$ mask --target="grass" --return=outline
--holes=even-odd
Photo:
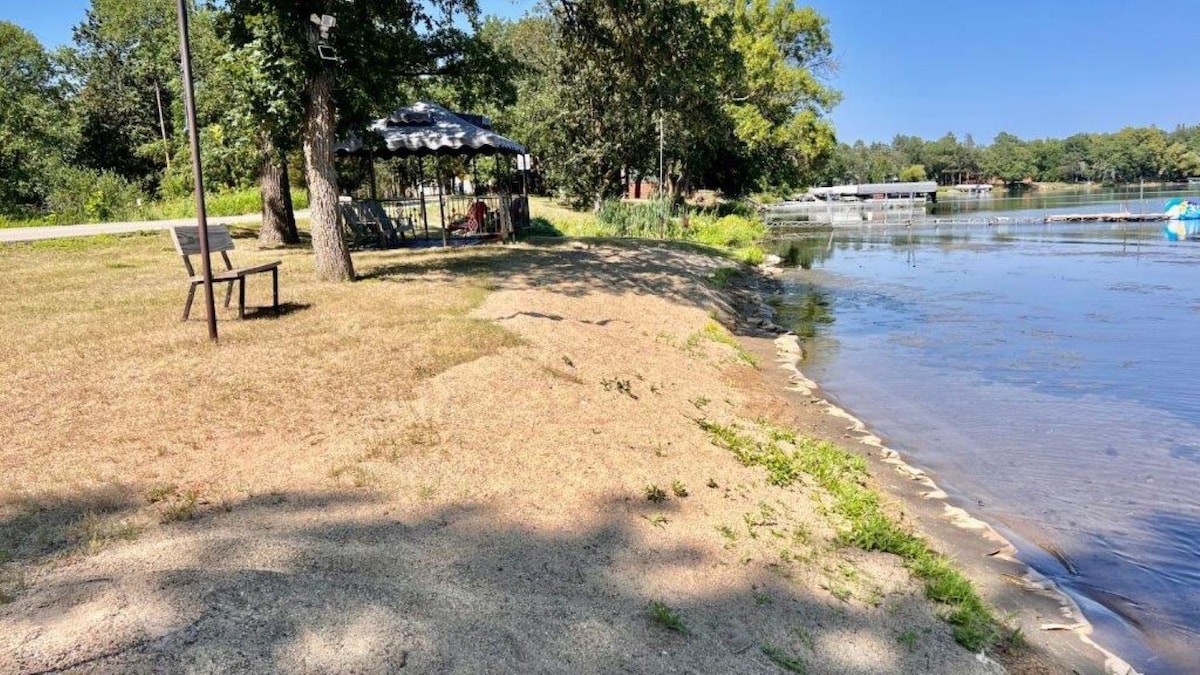
[[[807,665],[798,657],[790,655],[783,650],[769,643],[761,647],[762,653],[766,656],[774,663],[785,671],[802,675],[807,673]]]
[[[708,279],[709,283],[716,288],[723,289],[727,287],[733,279],[740,275],[741,271],[735,267],[720,267]]]
[[[926,541],[903,526],[885,510],[879,495],[868,486],[868,474],[865,459],[825,441],[799,437],[791,431],[763,425],[755,435],[702,418],[698,423],[709,435],[713,443],[728,450],[744,465],[760,467],[767,471],[769,484],[787,487],[806,475],[832,498],[832,511],[842,518],[844,525],[838,536],[840,543],[866,551],[880,551],[898,555],[914,577],[923,582],[926,597],[945,606],[944,618],[951,626],[955,641],[973,652],[989,649],[1005,649],[1021,641],[1020,635],[1006,627],[978,594],[969,580],[959,572],[948,558],[932,550]],[[831,583],[831,590],[840,600],[839,590],[849,599],[850,590]]]
[[[697,347],[704,341],[709,341],[726,346],[732,349],[738,361],[755,368],[759,368],[761,364],[757,356],[751,353],[727,330],[718,322],[710,319],[701,330],[690,336],[687,342],[688,348],[693,349]],[[697,404],[698,408],[703,406]]]
[[[689,630],[682,618],[679,612],[659,601],[651,601],[648,606],[648,614],[651,621],[656,624],[671,631],[682,634],[687,634]]]
[[[235,503],[263,481],[244,477],[270,476],[271,488],[329,487],[329,466],[342,463],[371,465],[439,447],[443,441],[432,421],[405,406],[425,382],[457,366],[522,345],[521,339],[498,324],[470,316],[492,291],[491,270],[526,267],[531,253],[494,248],[451,252],[357,252],[354,264],[367,279],[351,284],[324,284],[312,278],[312,252],[302,247],[260,252],[251,240],[236,238],[235,264],[250,265],[282,258],[280,285],[284,314],[255,312],[270,300],[270,283],[252,279],[246,288],[250,319],[236,321],[236,309],[217,308],[222,341],[216,349],[206,341],[201,309],[188,323],[179,320],[186,291],[185,273],[166,232],[89,237],[0,245],[0,321],[0,418],[19,421],[6,426],[0,459],[6,470],[0,496],[3,545],[20,563],[50,554],[124,541],[133,530],[83,536],[70,529],[87,511],[110,513],[96,503],[102,490],[118,485],[128,522],[157,527],[202,516],[212,504]],[[377,479],[378,469],[350,467],[342,481],[364,486]],[[57,506],[79,504],[69,520]],[[442,272],[456,264],[470,271]]]
[[[644,493],[647,500],[653,503],[664,503],[668,498],[666,492],[656,485],[647,485],[644,490]]]
[[[662,227],[648,222],[655,219],[652,213],[622,213],[626,211],[654,211],[645,203],[618,208],[608,205],[605,210],[606,220],[602,220],[596,213],[576,211],[545,197],[530,197],[530,206],[534,228],[531,236],[563,236],[589,238],[630,236],[646,236],[659,239],[664,232],[672,239],[694,242],[718,251],[735,260],[752,265],[762,264],[765,255],[760,243],[766,238],[766,227],[760,220],[739,215],[713,216],[705,214],[697,214],[690,217],[689,227],[684,229],[677,216],[670,226]]]
[[[689,493],[684,483],[678,479],[672,482],[671,488],[674,495],[679,498],[684,498],[689,496]]]

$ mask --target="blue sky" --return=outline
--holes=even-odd
[[[1082,131],[1115,131],[1124,126],[1157,125],[1168,130],[1181,123],[1200,124],[1200,78],[1193,66],[1199,61],[1200,41],[1195,30],[1196,0],[1083,0],[1006,0],[1000,3],[981,3],[968,0],[813,0],[812,4],[830,20],[839,69],[831,82],[845,97],[832,116],[842,140],[888,141],[899,132],[933,138],[950,131],[987,143],[1001,130],[1026,138],[1067,135]],[[88,0],[0,0],[0,19],[12,21],[34,32],[48,47],[70,42],[71,27],[82,20]],[[482,0],[483,12],[516,18],[533,4],[530,0]]]

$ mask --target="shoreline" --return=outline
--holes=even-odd
[[[866,423],[836,401],[798,368],[803,348],[797,335],[773,322],[774,312],[766,298],[782,293],[777,266],[769,264],[752,269],[749,286],[738,289],[737,303],[755,352],[764,358],[764,377],[786,392],[791,403],[798,407],[815,408],[830,421],[848,424],[839,435],[833,425],[826,425],[824,437],[868,456],[873,475],[887,496],[900,500],[905,511],[916,512],[920,532],[938,549],[948,554],[994,606],[1017,616],[1025,639],[1074,672],[1092,672],[1116,675],[1139,675],[1137,670],[1120,656],[1092,638],[1094,627],[1074,597],[1021,558],[1018,543],[1027,543],[1019,535],[975,517],[967,508],[968,496],[952,494],[937,484],[924,470],[887,445]],[[1005,585],[1019,594],[1002,593]],[[1058,639],[1071,633],[1073,640]]]

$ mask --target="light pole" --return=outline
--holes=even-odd
[[[177,7],[180,40],[184,101],[191,150],[194,181],[198,233],[209,337],[214,343],[218,340],[207,224],[199,140],[194,101],[188,22],[187,0],[178,0]]]

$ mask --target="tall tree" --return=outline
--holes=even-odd
[[[827,20],[810,7],[799,7],[789,0],[705,0],[708,11],[715,17],[728,16],[733,28],[731,46],[742,64],[740,69],[725,72],[733,79],[729,84],[730,96],[724,103],[742,150],[740,160],[748,167],[747,176],[752,183],[745,188],[786,189],[811,181],[836,147],[834,131],[826,116],[840,100],[840,94],[825,84],[823,79],[835,70]]]
[[[294,88],[302,115],[303,151],[309,192],[316,274],[319,278],[334,281],[354,279],[352,262],[338,225],[337,206],[338,191],[333,149],[339,131],[360,130],[365,120],[396,104],[394,98],[404,80],[456,68],[463,59],[464,31],[455,21],[464,15],[473,24],[478,9],[474,0],[448,0],[428,5],[403,0],[227,0],[228,9],[248,22],[260,22],[272,48],[264,55],[274,69],[289,72],[282,82]],[[318,28],[309,19],[311,15],[333,15],[337,22],[328,39],[337,52],[338,62],[323,60],[317,52]]]
[[[12,23],[0,21],[0,213],[12,213],[23,207],[41,207],[50,190],[50,173],[56,163],[61,161],[61,146],[67,142],[61,92],[50,58],[33,35]]]

